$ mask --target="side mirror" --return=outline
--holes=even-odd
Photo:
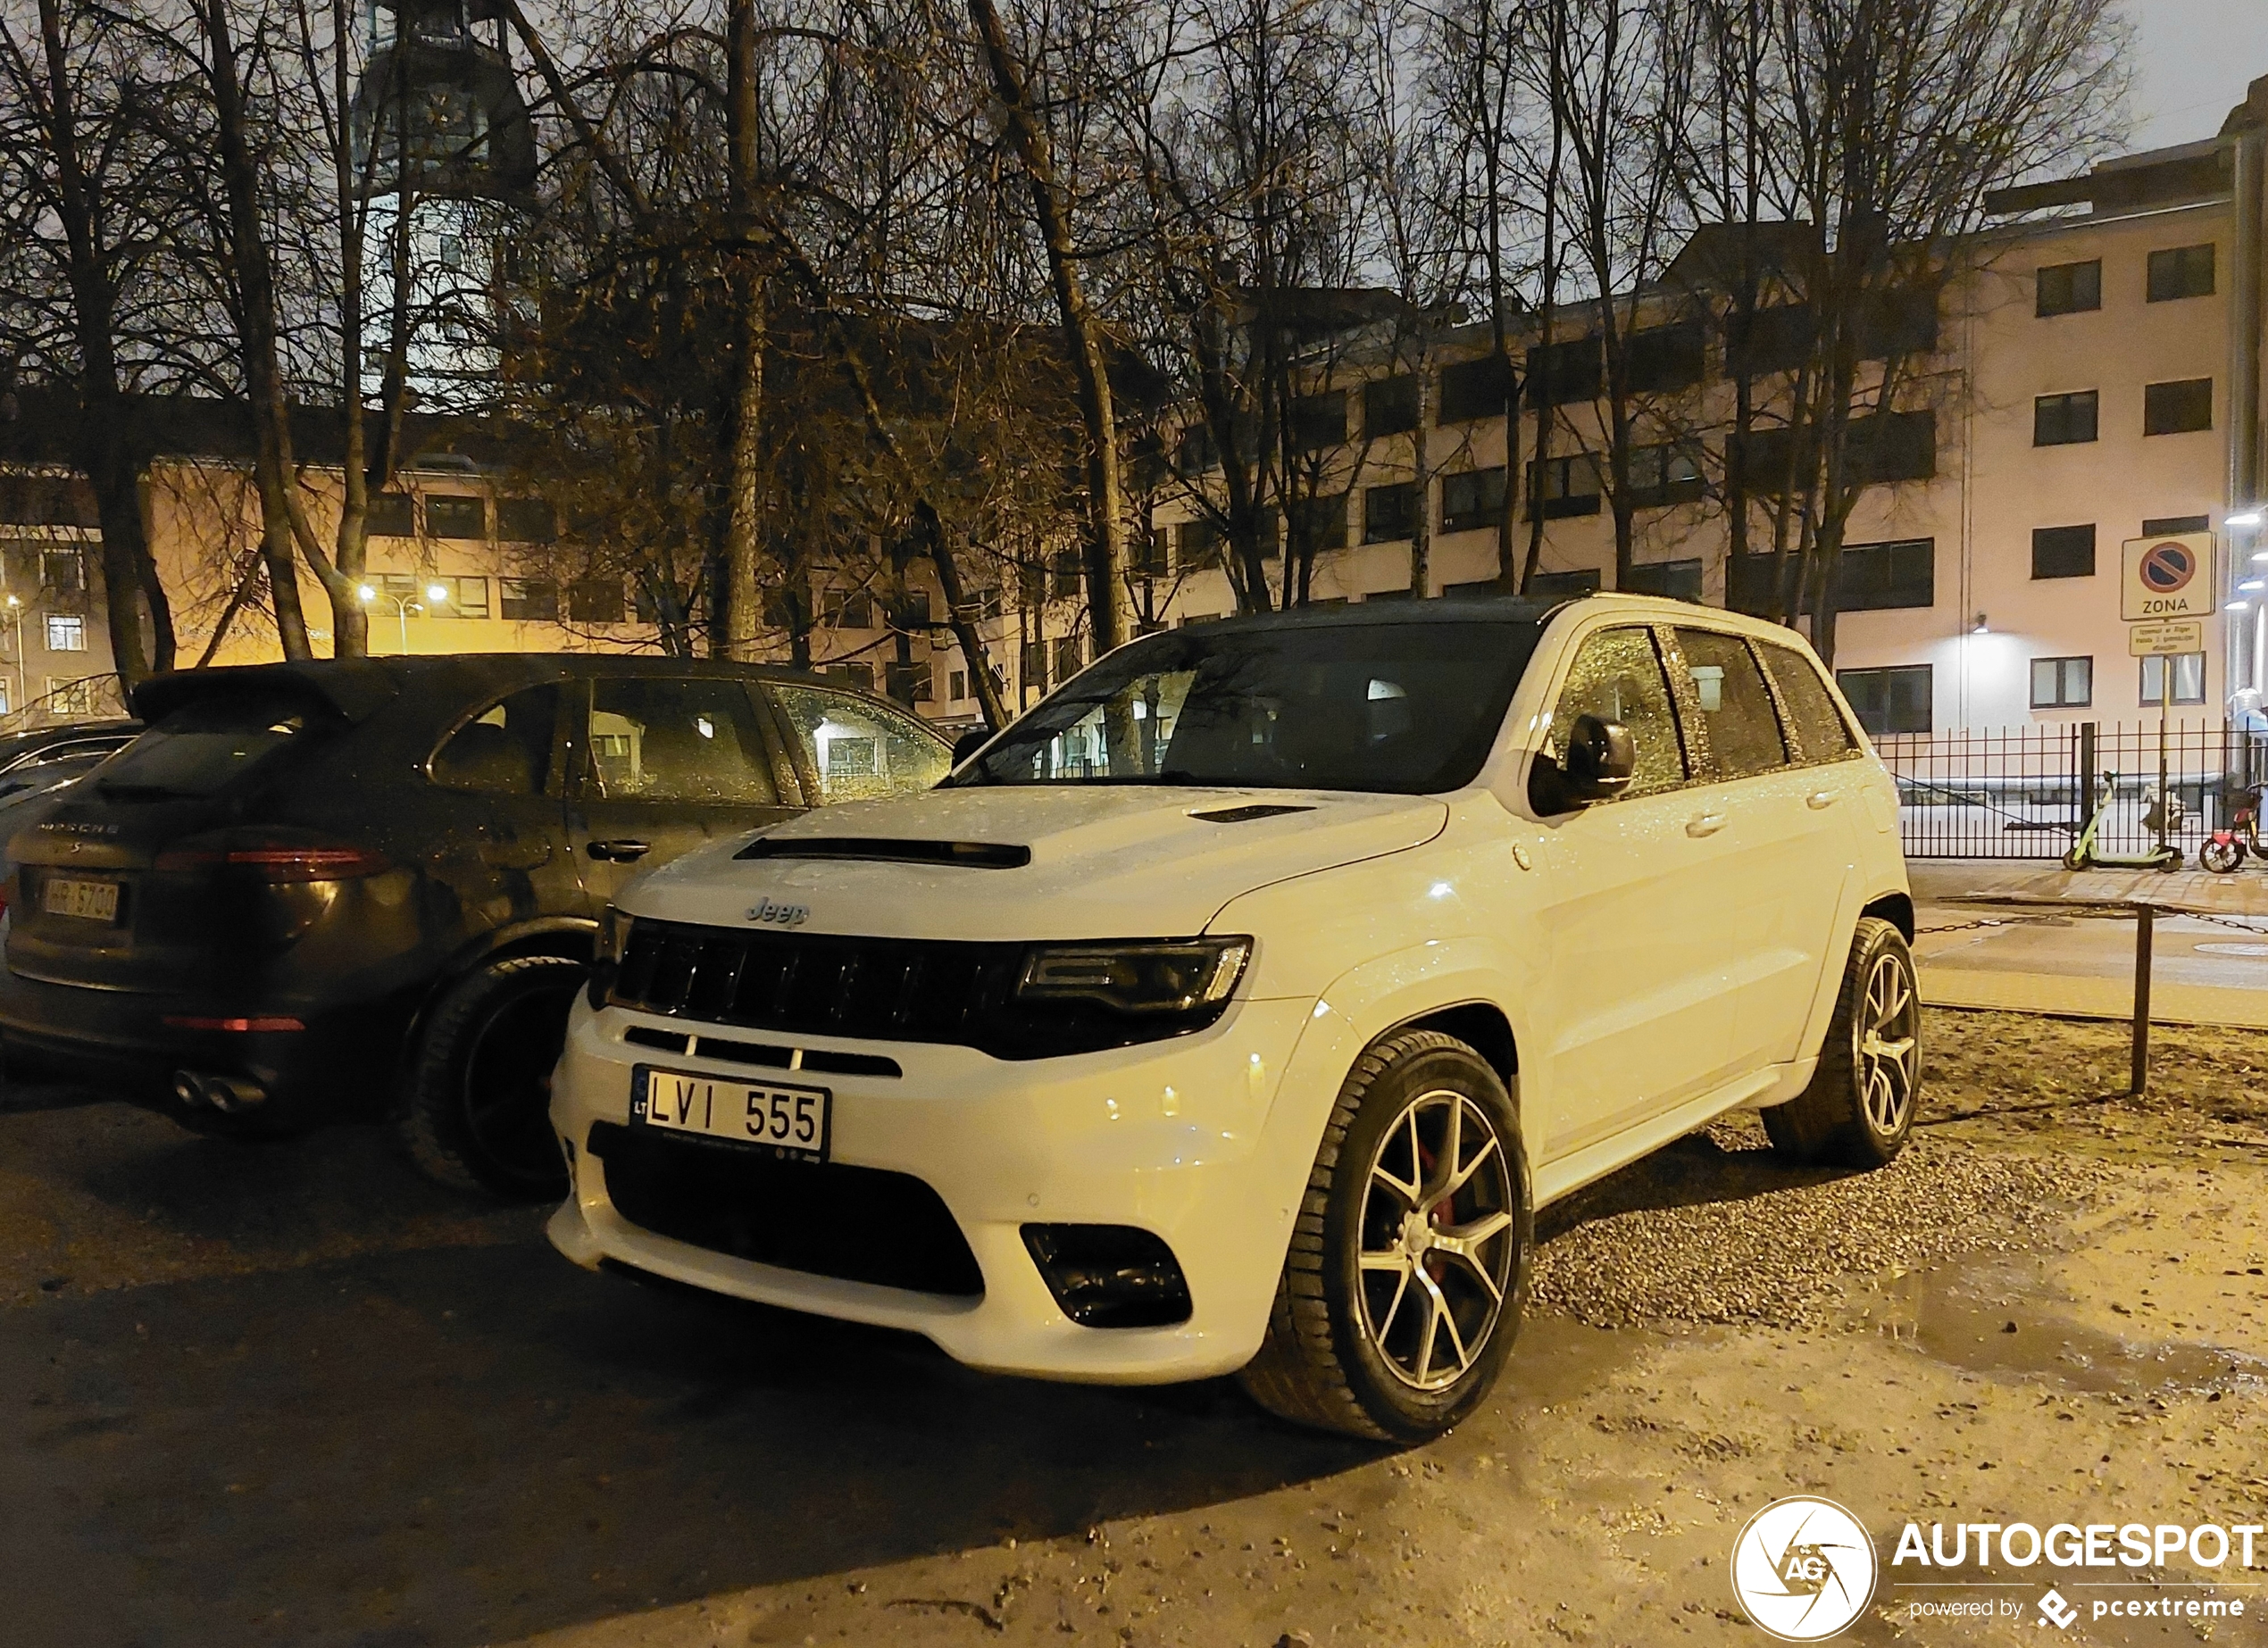
[[[1587,714],[1579,716],[1569,731],[1568,748],[1563,766],[1546,756],[1538,758],[1531,770],[1530,799],[1538,813],[1551,816],[1618,796],[1628,787],[1635,770],[1635,750],[1630,732],[1622,724]]]
[[[953,766],[957,767],[989,742],[994,735],[990,730],[980,727],[965,731],[956,738],[953,746],[951,759]]]

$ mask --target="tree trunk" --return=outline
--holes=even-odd
[[[1410,587],[1413,599],[1422,600],[1430,597],[1430,543],[1432,533],[1431,485],[1432,479],[1429,435],[1434,410],[1433,376],[1436,363],[1430,329],[1420,345],[1416,428],[1413,434],[1413,472],[1418,507],[1412,530]],[[1517,440],[1517,408],[1506,412],[1507,446]],[[1503,568],[1501,526],[1500,521],[1499,567]],[[1512,494],[1508,468],[1506,493],[1508,500]]]
[[[984,45],[994,84],[1027,178],[1047,257],[1067,349],[1071,354],[1086,434],[1088,539],[1085,554],[1090,629],[1097,656],[1122,644],[1129,637],[1128,556],[1114,411],[1099,319],[1088,304],[1078,267],[1064,199],[1058,187],[1048,137],[1031,109],[1020,65],[1013,58],[995,0],[969,0],[970,13]]]
[[[102,264],[100,213],[95,185],[85,171],[59,0],[40,0],[39,13],[46,80],[46,138],[57,172],[57,210],[65,232],[79,362],[79,412],[73,442],[76,459],[95,489],[102,538],[101,556],[107,625],[116,674],[128,693],[151,672],[152,660],[143,643],[141,605],[148,603],[160,667],[171,667],[174,645],[170,604],[154,574],[141,510],[140,463],[127,434],[127,409],[120,391],[114,336],[116,292]]]
[[[760,588],[763,377],[767,318],[763,272],[752,248],[736,252],[729,265],[736,298],[738,345],[728,463],[724,557],[729,592],[726,605],[729,627],[722,654],[742,662],[756,661],[763,626]],[[745,247],[753,247],[753,229],[759,189],[758,115],[755,59],[756,21],[753,0],[730,0],[728,21],[728,94],[729,203],[733,237]]]
[[[252,154],[225,0],[200,0],[200,17],[205,34],[225,200],[227,237],[238,287],[240,355],[254,429],[254,476],[262,509],[262,545],[268,566],[278,637],[287,659],[313,657],[296,581],[288,403],[280,369],[272,274],[259,213],[257,165]],[[335,613],[355,600],[354,592],[340,590],[334,577],[324,577]]]

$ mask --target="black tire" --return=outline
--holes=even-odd
[[[2224,842],[2209,838],[2200,846],[2199,860],[2201,868],[2215,874],[2233,874],[2239,870],[2247,853],[2243,843],[2233,839]]]
[[[2089,860],[2081,854],[2079,849],[2075,847],[2067,851],[2061,861],[2067,870],[2079,871],[2089,867]]]
[[[1238,1376],[1245,1391],[1264,1408],[1295,1423],[1372,1440],[1413,1444],[1439,1436],[1469,1414],[1495,1384],[1515,1338],[1526,1294],[1533,1228],[1531,1193],[1514,1107],[1497,1073],[1466,1044],[1435,1031],[1401,1031],[1368,1048],[1341,1086],[1305,1192],[1262,1349]],[[1452,1111],[1461,1136],[1455,1161],[1467,1171],[1454,1189],[1438,1161]],[[1435,1236],[1488,1227],[1469,1259],[1430,1246]],[[1447,1377],[1429,1366],[1443,1342],[1463,1364]],[[1401,1262],[1400,1276],[1362,1267],[1363,1251]],[[1373,1169],[1396,1170],[1419,1194],[1394,1191]],[[1465,1133],[1480,1122],[1496,1149]]]
[[[406,1073],[396,1127],[415,1165],[439,1184],[513,1200],[554,1200],[566,1192],[566,1170],[548,1119],[551,1074],[562,1050],[569,1009],[588,972],[584,962],[556,955],[529,955],[488,963],[449,985],[427,1014]]]
[[[1773,1147],[1783,1156],[1805,1163],[1833,1163],[1869,1170],[1894,1161],[1910,1136],[1918,1103],[1922,1062],[1921,1007],[1912,953],[1899,930],[1888,920],[1864,916],[1859,920],[1817,1069],[1805,1090],[1793,1100],[1762,1111],[1761,1117]]]

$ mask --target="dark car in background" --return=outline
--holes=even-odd
[[[0,737],[0,820],[7,817],[5,811],[75,782],[130,742],[143,729],[139,721],[116,719],[100,721],[63,724]]]
[[[545,1114],[550,1071],[605,910],[624,880],[707,839],[738,834],[827,803],[928,788],[948,770],[948,745],[921,720],[872,695],[788,670],[651,658],[505,654],[328,661],[171,673],[143,684],[132,705],[149,729],[14,833],[0,1032],[11,1069],[99,1084],[208,1133],[273,1136],[344,1119],[393,1116],[419,1165],[442,1181],[511,1195],[551,1195],[565,1179]]]

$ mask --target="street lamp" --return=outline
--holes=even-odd
[[[357,587],[357,599],[367,606],[383,598],[396,603],[400,628],[401,650],[405,656],[409,652],[406,623],[407,612],[414,606],[422,612],[427,610],[410,596],[380,590],[375,586],[365,584]],[[428,601],[435,606],[445,603],[449,595],[446,587],[437,582],[429,585],[424,592]]]

